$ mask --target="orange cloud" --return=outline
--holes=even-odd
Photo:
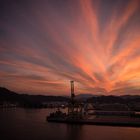
[[[139,88],[140,84],[140,55],[140,30],[138,29],[139,23],[139,17],[137,15],[140,9],[138,0],[131,0],[126,2],[122,2],[122,7],[116,4],[115,6],[111,3],[106,4],[102,1],[98,2],[90,0],[80,0],[77,2],[66,2],[64,6],[59,6],[47,1],[39,5],[36,3],[28,5],[32,7],[26,14],[26,10],[19,11],[22,17],[17,14],[13,13],[15,19],[12,24],[11,22],[5,24],[4,29],[7,34],[6,37],[0,38],[0,72],[1,80],[0,84],[3,84],[11,89],[23,92],[29,92],[33,94],[41,93],[46,94],[64,94],[69,92],[69,80],[73,80],[77,82],[76,87],[78,93],[102,93],[109,94],[113,90],[121,88],[135,87]],[[102,9],[99,7],[106,8],[106,5],[114,8],[106,9],[106,13],[102,13]],[[103,18],[107,16],[107,20]]]

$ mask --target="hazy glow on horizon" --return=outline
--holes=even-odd
[[[30,1],[16,2],[12,2],[8,1],[2,4],[0,27],[0,85],[19,92],[37,94],[67,94],[69,91],[69,81],[72,80],[76,81],[76,89],[77,93],[92,93],[96,94],[98,92],[106,93],[116,89],[140,88],[140,13],[140,0],[128,0],[124,1],[120,0],[113,1],[109,0],[68,0],[56,1],[58,0],[46,1],[36,1],[28,0]]]

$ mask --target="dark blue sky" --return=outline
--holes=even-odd
[[[113,90],[120,90],[119,94],[130,89],[140,89],[140,27],[139,29],[140,21],[140,0],[115,0],[44,0],[1,0],[0,3],[0,85],[21,93],[42,94],[67,94],[69,91],[69,81],[72,80],[76,81],[76,88],[78,93],[109,94]]]

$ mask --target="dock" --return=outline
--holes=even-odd
[[[84,105],[81,103],[75,100],[74,87],[74,81],[71,81],[71,101],[69,102],[68,111],[69,112],[65,113],[61,112],[59,108],[58,109],[56,112],[52,113],[48,116],[46,118],[47,121],[53,123],[64,123],[68,124],[89,125],[98,125],[115,126],[140,127],[140,114],[137,114],[137,112],[128,110],[129,111],[102,111],[96,110],[93,108],[88,108],[88,105]],[[90,110],[90,114],[89,112]]]

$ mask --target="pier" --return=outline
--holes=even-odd
[[[138,112],[127,110],[129,111],[115,111],[111,111],[95,110],[93,104],[89,103],[88,102],[84,104],[81,102],[75,99],[74,86],[74,81],[70,81],[71,89],[71,97],[70,101],[68,105],[68,109],[67,113],[63,113],[58,107],[58,110],[56,112],[52,113],[46,118],[48,122],[62,123],[75,124],[79,124],[84,125],[82,124],[95,125],[101,125],[118,126],[127,126],[136,127],[140,127],[140,114],[136,113]]]

